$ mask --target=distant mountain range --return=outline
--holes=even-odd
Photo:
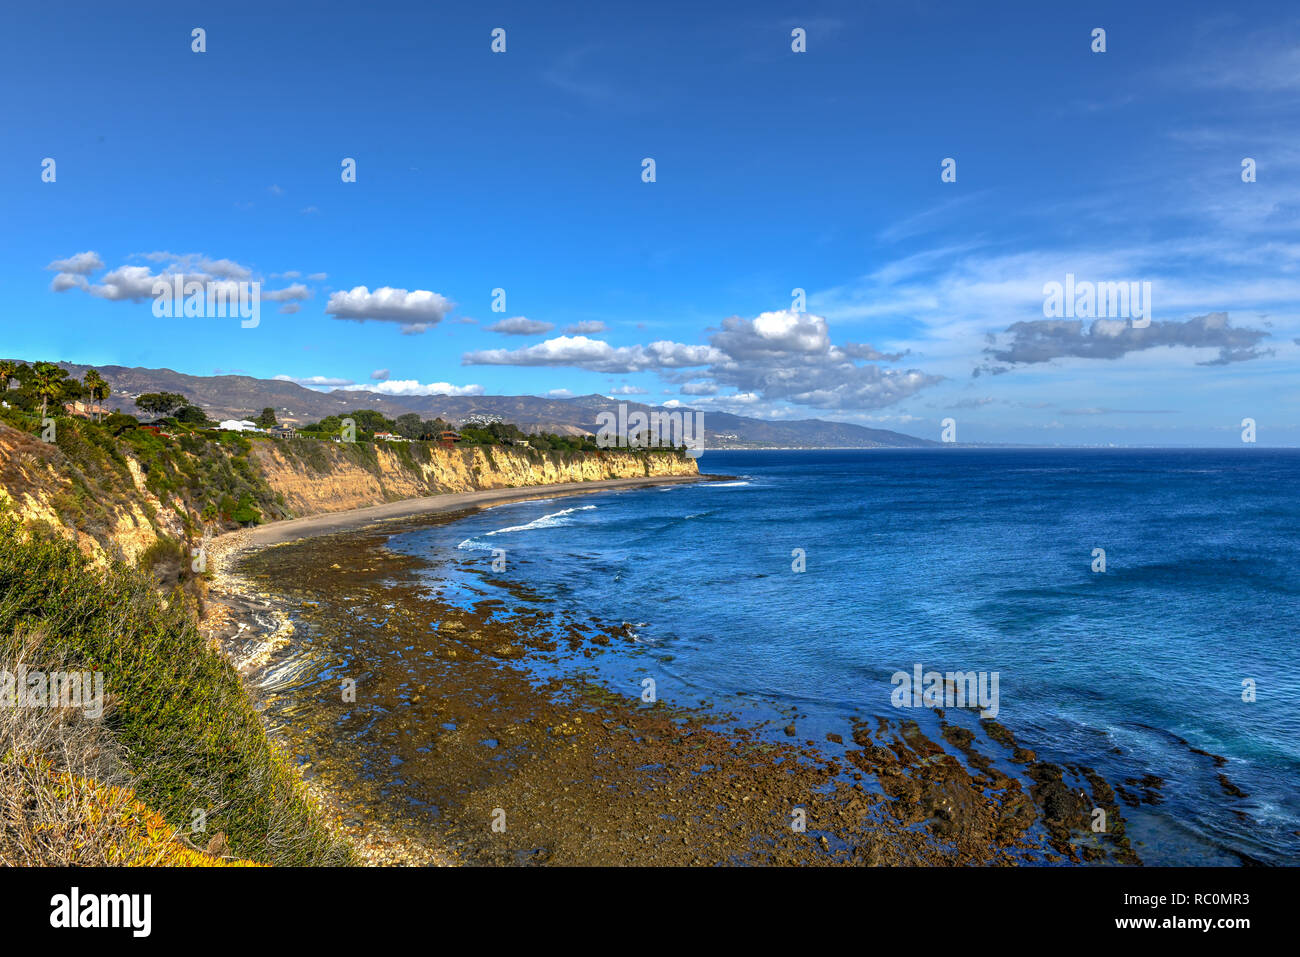
[[[136,414],[133,398],[145,392],[181,392],[215,419],[248,418],[270,405],[280,420],[299,425],[357,409],[372,408],[391,418],[411,411],[429,419],[437,417],[461,426],[471,416],[496,416],[525,430],[565,434],[596,433],[599,412],[616,412],[621,401],[596,394],[569,398],[548,398],[528,395],[508,396],[385,395],[369,391],[316,391],[291,382],[238,375],[194,376],[167,370],[109,365],[94,366],[113,388],[105,406]],[[892,431],[817,419],[771,421],[704,409],[705,448],[812,448],[931,447],[940,443]],[[672,409],[628,401],[627,411],[696,411],[680,405]],[[91,366],[60,362],[60,366],[79,379]]]

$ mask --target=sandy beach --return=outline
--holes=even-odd
[[[453,493],[395,501],[353,510],[326,513],[267,524],[227,533],[215,538],[209,556],[229,556],[233,550],[278,544],[322,535],[358,529],[386,521],[406,519],[528,500],[612,490],[641,488],[661,485],[720,480],[725,476],[697,475],[618,479],[484,490],[471,492]]]

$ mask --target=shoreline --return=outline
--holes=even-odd
[[[1059,768],[1040,763],[995,722],[985,723],[986,742],[1017,751],[1019,769],[1004,773],[972,746],[975,735],[954,725],[931,740],[912,723],[856,722],[826,739],[848,747],[836,758],[790,725],[784,742],[769,737],[733,716],[712,706],[645,704],[573,674],[538,684],[529,678],[529,662],[554,660],[560,643],[586,657],[629,640],[616,621],[585,620],[538,633],[538,609],[522,596],[458,609],[424,593],[413,574],[423,561],[385,551],[384,543],[401,520],[450,521],[496,505],[582,493],[734,478],[730,476],[671,476],[444,494],[272,524],[221,536],[212,603],[224,609],[208,633],[244,677],[278,745],[303,757],[304,784],[369,864],[703,864],[741,861],[786,864],[900,864],[1073,862],[1075,822],[1046,812],[1067,789]],[[324,672],[365,675],[364,692],[355,706],[260,681],[290,661]],[[506,806],[525,831],[497,838],[483,829],[489,815]],[[392,798],[394,787],[420,807],[438,809],[433,822]],[[807,814],[810,834],[790,829],[792,808]],[[392,760],[401,771],[365,763],[373,752]],[[278,624],[270,629],[249,624],[259,611]],[[668,809],[643,798],[655,792],[671,796]],[[343,551],[325,537],[343,533],[351,546]],[[269,717],[287,703],[294,720]],[[1133,862],[1127,846],[1114,849],[1122,862]],[[258,552],[249,565],[234,566],[246,552]],[[349,583],[345,597],[332,584],[341,577]],[[417,635],[420,653],[404,659]],[[297,618],[308,630],[295,638]],[[269,547],[294,542],[289,552]]]
[[[615,490],[631,490],[666,485],[733,480],[735,476],[698,473],[694,475],[616,479],[447,493],[301,517],[227,532],[211,540],[206,548],[209,567],[208,603],[200,622],[205,633],[242,676],[255,669],[292,639],[294,625],[269,596],[259,592],[248,579],[234,570],[241,559],[267,548],[339,533],[357,533],[422,518],[447,520],[505,504]],[[237,653],[236,647],[247,631],[251,634],[258,630],[248,623],[263,616],[275,624],[263,627],[264,640]]]
[[[300,517],[227,532],[212,539],[207,557],[223,565],[249,550],[335,533],[360,530],[381,523],[490,507],[535,499],[559,497],[602,491],[635,489],[664,485],[730,480],[736,477],[699,473],[695,475],[615,479],[446,493]]]
[[[339,533],[377,530],[379,526],[422,518],[452,519],[462,514],[525,501],[676,484],[729,480],[735,477],[702,473],[695,475],[616,479],[447,493],[313,515],[226,532],[210,541],[208,548],[211,576],[207,607],[200,623],[207,638],[235,669],[260,711],[264,705],[265,691],[247,684],[247,679],[293,640],[295,629],[290,616],[277,597],[259,590],[253,581],[235,571],[235,564],[249,555],[271,547]],[[298,775],[334,831],[346,839],[369,866],[459,866],[463,864],[447,846],[436,840],[424,843],[417,854],[387,826],[372,817],[363,825],[345,823],[352,815],[341,795],[314,776]],[[285,742],[268,727],[267,732],[279,748]]]

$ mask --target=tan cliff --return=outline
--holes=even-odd
[[[82,551],[100,566],[114,553],[133,563],[162,537],[179,541],[184,536],[183,524],[176,511],[164,507],[158,498],[146,488],[139,462],[127,455],[116,469],[87,469],[67,457],[58,446],[0,423],[0,507],[12,508],[25,523],[41,524],[77,542]]]
[[[0,508],[13,508],[24,522],[42,524],[73,540],[99,565],[115,554],[133,563],[153,550],[152,561],[165,552],[175,567],[203,533],[202,509],[221,499],[224,490],[207,481],[186,481],[185,470],[205,461],[209,477],[242,465],[246,480],[262,490],[257,509],[263,521],[320,514],[445,493],[615,479],[699,474],[695,460],[675,452],[552,452],[519,447],[475,446],[446,449],[423,443],[334,443],[304,438],[286,440],[254,439],[241,450],[202,440],[187,453],[179,442],[167,443],[168,462],[154,461],[152,482],[148,470],[126,444],[102,437],[94,445],[71,425],[61,430],[57,445],[0,422]]]
[[[676,453],[636,453],[620,450],[585,453],[544,452],[520,447],[459,447],[450,449],[402,443],[367,445],[350,449],[340,443],[317,443],[304,449],[306,439],[280,443],[256,443],[252,455],[271,488],[281,495],[294,517],[358,508],[398,500],[446,493],[623,478],[698,475],[696,460]],[[312,454],[309,460],[300,454],[305,450]]]

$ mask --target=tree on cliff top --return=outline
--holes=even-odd
[[[57,401],[67,390],[68,372],[55,364],[47,362],[38,362],[32,368],[28,386],[36,397],[41,398],[41,420],[45,419],[49,401]]]
[[[101,420],[102,416],[100,403],[110,395],[111,390],[106,380],[94,369],[88,369],[83,378],[83,383],[89,395],[96,407],[95,417],[97,421]]]
[[[167,392],[160,392],[156,393],[143,393],[135,399],[135,405],[143,411],[159,417],[166,417],[174,411],[189,404],[188,400],[183,394]]]

